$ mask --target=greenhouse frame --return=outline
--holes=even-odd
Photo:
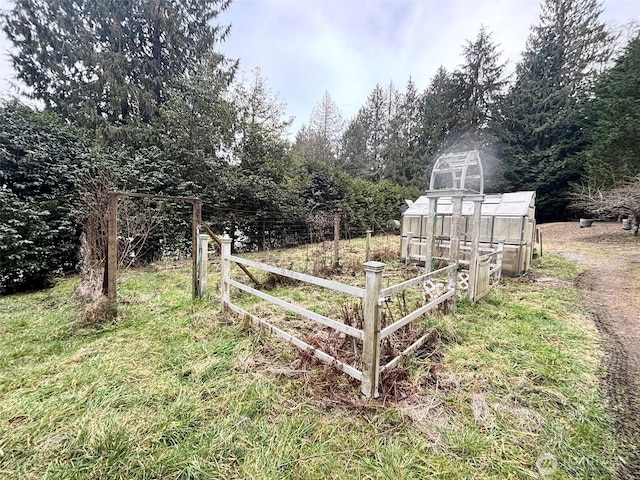
[[[503,273],[512,276],[521,275],[529,269],[534,254],[536,225],[535,218],[535,190],[507,193],[482,195],[479,246],[480,252],[493,250],[502,242],[504,247],[502,269]],[[407,201],[408,207],[402,216],[401,229],[401,255],[405,261],[425,261],[428,217],[434,214],[434,245],[432,261],[449,258],[451,224],[453,216],[453,197],[440,196],[436,204],[436,212],[429,212],[430,204],[428,193],[413,201]],[[461,265],[469,264],[472,240],[472,220],[475,203],[480,203],[477,198],[464,198],[462,202],[462,215],[459,228],[460,248],[459,257]]]

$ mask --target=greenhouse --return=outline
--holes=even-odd
[[[495,249],[502,241],[504,250],[502,268],[503,273],[509,275],[520,275],[529,269],[535,245],[535,191],[523,191],[510,193],[482,195],[479,246],[480,252]],[[436,204],[436,212],[429,212],[430,204],[429,195],[424,195],[414,201],[407,201],[408,209],[402,214],[401,237],[401,251],[405,261],[425,261],[427,232],[427,217],[434,213],[434,254],[433,259],[445,259],[449,257],[451,224],[453,216],[453,197],[441,196]],[[477,198],[462,199],[462,214],[459,228],[460,248],[460,261],[462,265],[469,263],[472,239],[472,220],[474,208],[474,201],[479,203]]]

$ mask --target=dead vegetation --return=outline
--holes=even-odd
[[[107,244],[109,193],[115,190],[116,181],[110,172],[96,169],[82,179],[80,193],[86,221],[81,239],[80,260],[80,284],[76,293],[82,304],[79,323],[82,327],[115,320],[115,309],[109,306],[103,293],[103,283],[107,251]],[[119,198],[118,203],[118,267],[127,270],[145,255],[148,239],[160,225],[163,214],[159,207],[146,199]]]
[[[78,326],[82,328],[87,327],[106,324],[114,321],[117,316],[116,308],[109,302],[106,296],[100,295],[93,301],[84,303],[79,315]]]
[[[623,216],[632,220],[633,235],[638,237],[638,227],[640,224],[640,175],[633,178],[628,179],[611,188],[598,188],[588,185],[573,194],[573,200],[572,204],[573,208],[579,211],[586,211],[598,217],[615,218],[619,216]]]

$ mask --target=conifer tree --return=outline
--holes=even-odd
[[[328,165],[335,166],[339,153],[340,139],[343,132],[345,123],[340,109],[329,93],[325,91],[324,95],[312,111],[309,126],[309,132],[317,137],[319,149],[316,153],[319,159]]]
[[[640,33],[628,45],[613,68],[600,77],[595,87],[595,96],[586,109],[589,120],[587,135],[589,142],[585,155],[588,182],[603,187],[609,187],[625,182],[640,172]]]
[[[220,11],[228,7],[230,0],[185,0],[178,2],[167,0],[16,0],[12,9],[3,15],[5,33],[13,44],[12,63],[18,79],[26,85],[28,94],[65,118],[90,127],[103,127],[129,125],[149,125],[158,114],[176,80],[195,74],[204,59],[210,64],[215,44],[228,34],[228,27],[213,26],[213,22]]]
[[[501,107],[504,117],[500,133],[505,179],[512,190],[537,190],[537,210],[539,220],[564,219],[569,201],[568,193],[572,183],[581,180],[585,168],[575,155],[585,147],[583,106],[591,93],[596,76],[606,63],[610,41],[604,25],[600,19],[601,7],[597,0],[544,0],[539,25],[533,28],[521,61],[516,67],[516,80]]]

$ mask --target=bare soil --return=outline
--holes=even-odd
[[[630,231],[623,230],[620,223],[605,223],[595,222],[590,228],[580,228],[577,222],[540,225],[542,240],[542,253],[555,253],[579,262],[581,269],[576,281],[577,286],[584,291],[584,304],[591,313],[601,336],[605,353],[603,379],[609,406],[615,418],[617,439],[622,448],[617,474],[620,479],[640,479],[640,237],[634,237]]]

